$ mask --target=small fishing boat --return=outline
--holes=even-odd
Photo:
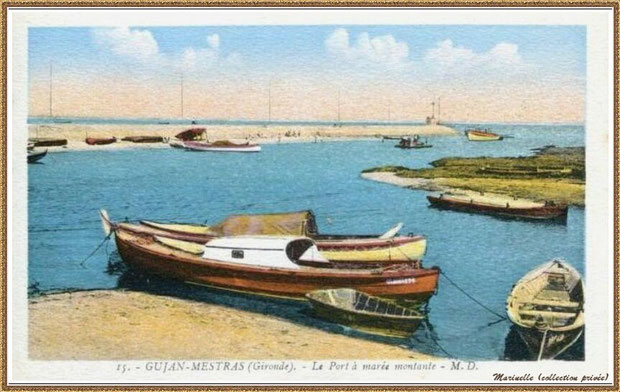
[[[507,314],[530,353],[533,360],[552,359],[564,352],[576,342],[583,332],[585,323],[584,308],[584,284],[580,275],[574,268],[564,261],[556,259],[548,262],[534,269],[519,280],[513,288],[507,300]]]
[[[106,145],[111,144],[116,142],[118,140],[114,137],[108,138],[97,138],[89,137],[85,139],[85,142],[89,145]]]
[[[27,156],[27,161],[28,163],[32,163],[37,162],[47,155],[47,150],[41,151],[43,152],[28,151]]]
[[[241,144],[234,143],[230,141],[226,140],[221,140],[210,143],[206,142],[192,141],[188,141],[184,142],[185,148],[192,151],[221,152],[261,152],[261,146],[257,144],[251,144],[248,142]]]
[[[133,233],[111,223],[103,211],[101,215],[106,235],[114,234],[118,251],[123,261],[132,268],[146,272],[198,285],[238,292],[295,299],[304,299],[305,294],[316,290],[345,287],[349,287],[374,295],[382,296],[399,301],[418,303],[426,300],[436,292],[439,274],[439,268],[422,269],[406,265],[400,265],[374,269],[344,269],[318,268],[307,264],[321,265],[328,262],[320,253],[312,240],[306,237],[286,236],[242,236],[215,238],[204,245],[202,254],[182,250],[179,245],[175,246],[158,241],[157,236]]]
[[[438,196],[428,195],[427,198],[432,207],[472,213],[486,214],[512,218],[536,220],[566,219],[568,208],[566,205],[560,205],[550,201],[542,203],[524,199],[510,198],[502,195],[484,194],[458,194],[442,193]]]
[[[62,146],[66,146],[67,144],[67,139],[55,138],[29,138],[28,141],[30,143],[35,147],[45,147]]]
[[[423,142],[418,139],[417,135],[413,137],[405,137],[401,138],[399,143],[395,146],[396,148],[407,149],[414,149],[429,148],[433,146],[427,143],[428,142]]]
[[[193,141],[200,140],[204,139],[204,136],[206,132],[206,128],[191,128],[177,134],[175,137],[176,138],[183,141]]]
[[[123,141],[127,141],[135,143],[159,143],[164,142],[164,138],[161,136],[127,136],[120,139]]]
[[[493,133],[486,129],[470,129],[465,131],[465,133],[467,136],[468,140],[473,141],[498,141],[504,138],[500,135]]]
[[[312,291],[306,295],[316,315],[324,319],[362,331],[382,335],[396,337],[407,337],[414,333],[426,317],[414,308],[402,306],[396,303],[349,288],[339,288],[324,290]]]
[[[232,215],[213,226],[181,223],[165,223],[143,220],[139,224],[121,223],[126,229],[136,232],[150,234],[203,244],[215,237],[239,235],[294,235],[312,238],[323,255],[332,262],[343,266],[358,267],[365,265],[369,267],[385,264],[412,263],[421,259],[426,251],[427,239],[422,235],[413,235],[403,236],[397,235],[402,227],[400,223],[383,234],[367,235],[337,234],[319,234],[314,215],[311,210],[296,212],[268,214],[250,214]]]
[[[184,149],[185,149],[185,145],[183,141],[175,140],[170,140],[168,143],[169,146],[173,148]]]

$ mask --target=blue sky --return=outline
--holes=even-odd
[[[331,26],[221,26],[199,27],[148,27],[132,26],[124,29],[76,28],[29,28],[29,72],[31,87],[48,80],[49,64],[53,62],[55,78],[59,80],[81,80],[85,82],[104,79],[117,80],[119,75],[150,82],[155,80],[175,83],[181,73],[186,79],[195,82],[231,80],[260,81],[276,78],[286,79],[291,86],[302,83],[330,85],[337,83],[349,90],[365,89],[370,81],[414,89],[432,85],[443,91],[457,91],[462,95],[473,88],[492,90],[498,84],[527,84],[551,90],[572,88],[571,94],[585,94],[586,46],[586,29],[582,26],[498,26],[466,25],[386,26],[335,25]]]

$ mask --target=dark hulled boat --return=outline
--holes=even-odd
[[[535,220],[562,219],[566,219],[568,207],[565,205],[558,205],[552,202],[538,203],[531,202],[526,205],[521,205],[516,201],[511,205],[510,201],[503,203],[498,203],[466,196],[442,194],[438,196],[427,195],[427,198],[432,207],[457,211],[484,214],[493,215],[510,218],[528,219]]]
[[[47,150],[41,151],[43,152],[28,151],[27,156],[27,162],[29,163],[33,163],[38,161],[45,157],[47,153]]]
[[[30,143],[35,147],[45,147],[62,146],[66,146],[67,144],[67,139],[57,138],[29,138],[28,141]]]
[[[320,317],[330,321],[363,331],[376,334],[398,337],[406,337],[414,333],[421,323],[425,320],[425,316],[413,308],[401,306],[391,301],[387,301],[381,298],[372,296],[352,289],[342,288],[336,289],[314,291],[305,295],[311,304],[315,313]]]
[[[164,142],[164,138],[161,136],[127,136],[120,139],[123,141],[127,141],[135,143],[159,143]]]
[[[175,135],[175,139],[176,138],[183,141],[192,141],[201,140],[203,139],[206,132],[206,128],[191,128],[179,133]]]

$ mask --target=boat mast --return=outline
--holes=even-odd
[[[337,110],[337,123],[340,124],[341,120],[341,115],[340,98],[340,89],[338,89],[338,103]]]
[[[438,97],[438,102],[437,119],[437,123],[439,123],[440,119],[440,97]]]
[[[271,113],[272,109],[271,92],[271,85],[272,81],[270,78],[269,82],[268,91],[268,122],[271,123]]]
[[[185,118],[184,117],[184,76],[182,73],[181,78],[181,119]]]

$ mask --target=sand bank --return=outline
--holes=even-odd
[[[131,291],[103,290],[44,295],[29,300],[29,357],[34,360],[99,360],[142,359],[292,359],[307,360],[318,359],[406,359],[425,360],[433,357],[396,346],[358,339],[292,323],[280,318],[207,303]]]
[[[104,138],[143,135],[154,135],[170,138],[182,131],[194,127],[206,127],[208,137],[210,141],[225,139],[236,141],[251,141],[261,143],[310,142],[317,140],[346,140],[352,138],[374,138],[382,136],[396,136],[417,134],[424,135],[457,135],[456,131],[450,127],[421,125],[415,126],[382,126],[345,125],[341,126],[293,125],[271,125],[267,126],[251,125],[211,125],[207,126],[195,125],[190,126],[186,125],[157,124],[153,125],[97,124],[72,124],[28,125],[28,131],[29,137],[46,137],[63,138],[68,140],[68,149],[99,150],[108,148],[150,148],[167,147],[165,143],[141,144],[125,142],[120,142],[104,146],[89,146],[83,141],[87,137]],[[51,148],[51,152],[59,148]]]

